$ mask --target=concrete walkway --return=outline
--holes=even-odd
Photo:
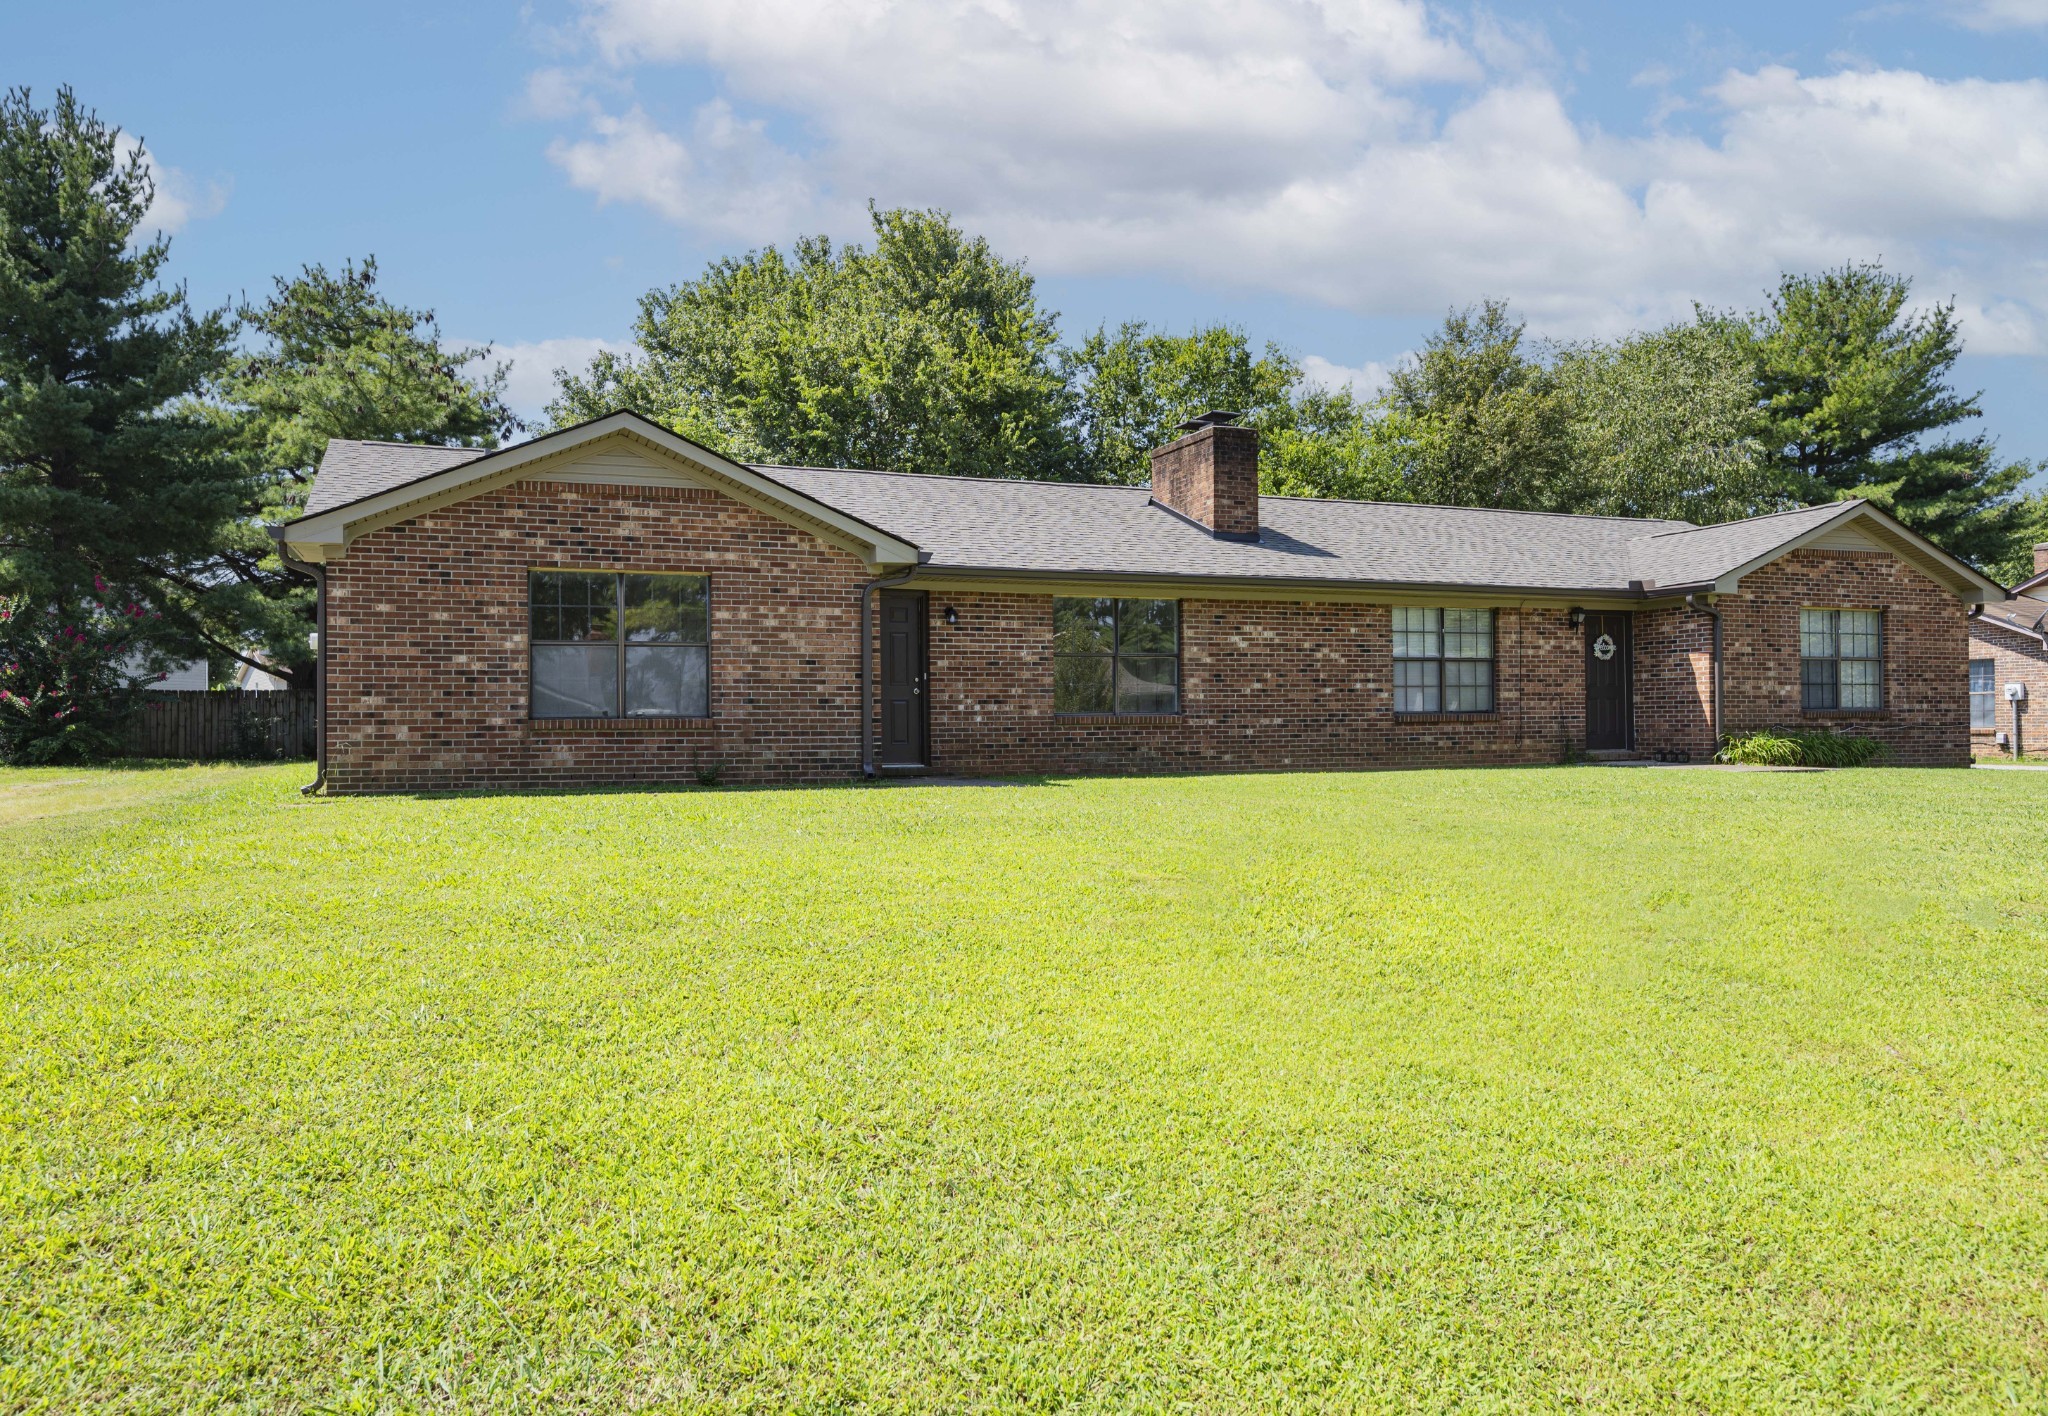
[[[2031,771],[2036,772],[2048,771],[2048,763],[2021,763],[1976,761],[1973,765],[1976,769],[1993,770]]]

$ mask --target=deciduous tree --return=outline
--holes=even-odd
[[[1423,346],[1394,369],[1387,388],[1376,402],[1368,461],[1392,470],[1415,502],[1533,510],[1570,510],[1574,448],[1570,403],[1551,370],[1524,346],[1524,324],[1512,318],[1504,301],[1489,300],[1474,308],[1453,312]]]
[[[1236,411],[1270,438],[1296,421],[1292,397],[1301,374],[1297,361],[1273,344],[1256,353],[1241,330],[1216,324],[1179,336],[1130,321],[1113,332],[1101,327],[1063,355],[1062,367],[1073,394],[1081,470],[1088,481],[1141,485],[1150,477],[1149,451],[1178,436],[1177,425],[1200,413],[1216,410]]]
[[[1552,366],[1571,413],[1572,459],[1564,502],[1569,510],[1600,515],[1669,518],[1706,524],[1759,514],[1787,503],[1758,437],[1760,423],[1743,327],[1710,318],[1607,342],[1565,346]]]
[[[651,292],[642,299],[634,355],[602,354],[582,373],[560,372],[560,392],[547,411],[559,426],[629,407],[719,451],[746,461],[874,468],[981,476],[1069,477],[1076,473],[1076,450],[1066,422],[1066,390],[1055,360],[1055,318],[1037,305],[1032,276],[1020,265],[1002,260],[984,239],[968,237],[941,211],[870,210],[875,244],[838,247],[824,236],[801,238],[787,255],[774,247],[715,262],[698,279]]]

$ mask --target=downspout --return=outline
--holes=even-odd
[[[291,552],[284,539],[280,525],[268,528],[276,543],[281,563],[288,569],[313,580],[316,587],[316,632],[315,695],[316,775],[314,780],[300,789],[303,795],[314,795],[324,787],[327,768],[328,735],[326,710],[328,681],[327,664],[328,649],[327,620],[328,589],[325,566],[298,558]]]
[[[1712,621],[1711,660],[1711,728],[1716,753],[1720,750],[1723,710],[1723,680],[1722,617],[1717,608],[1701,600],[1697,594],[1687,594],[1684,601],[1689,610],[1709,616]]]
[[[870,627],[870,607],[874,591],[905,583],[916,571],[913,567],[868,581],[859,592],[859,628],[858,675],[860,686],[860,746],[861,768],[864,779],[876,776],[873,761],[872,689],[874,648]]]

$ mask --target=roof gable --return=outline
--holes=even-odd
[[[878,565],[914,566],[920,558],[917,545],[781,483],[757,469],[735,463],[631,412],[621,412],[481,456],[467,449],[424,449],[398,444],[334,443],[321,463],[306,514],[278,528],[281,539],[299,558],[316,561],[337,560],[360,535],[517,482],[564,474],[571,481],[704,485],[809,531]],[[419,453],[469,454],[438,465]],[[338,457],[334,481],[328,479],[329,461]]]
[[[1702,527],[1676,529],[1648,536],[1636,547],[1636,562],[1644,582],[1662,592],[1682,588],[1734,594],[1744,576],[1801,548],[1872,550],[1897,555],[1969,603],[2005,599],[2005,590],[1973,567],[1933,545],[1869,503],[1858,499]]]

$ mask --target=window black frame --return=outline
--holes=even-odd
[[[713,716],[711,634],[713,602],[712,576],[708,572],[630,571],[553,566],[529,568],[526,619],[528,643],[528,708],[530,721],[705,721]],[[613,582],[614,650],[616,654],[614,712],[593,718],[588,715],[543,714],[536,710],[534,651],[541,648],[586,647],[602,641],[537,638],[533,633],[536,578],[546,575],[609,576]],[[702,647],[705,654],[705,711],[701,713],[625,713],[628,649],[635,646],[627,638],[625,588],[628,578],[695,580],[701,583],[704,612],[704,637],[700,645],[689,641],[666,641],[677,647]],[[640,647],[661,647],[662,641]]]
[[[1885,712],[1888,701],[1887,678],[1885,667],[1887,633],[1883,608],[1864,606],[1802,606],[1797,627],[1800,670],[1801,712],[1806,713],[1872,714]],[[1843,707],[1841,703],[1841,667],[1842,663],[1875,663],[1877,667],[1877,701],[1875,705]],[[1876,626],[1876,652],[1872,655],[1842,655],[1840,617],[1843,613],[1868,614],[1874,618]],[[1831,634],[1836,653],[1830,656],[1809,656],[1806,652],[1805,617],[1809,614],[1826,614],[1835,616]],[[1833,666],[1832,682],[1824,685],[1809,678],[1807,664],[1829,664]],[[1816,689],[1831,688],[1834,702],[1826,703],[1815,702]]]
[[[1991,731],[1996,729],[1999,692],[1997,677],[1997,662],[1995,658],[1973,658],[1968,661],[1970,684],[1968,693],[1970,709],[1970,726],[1973,731]],[[1985,667],[1988,686],[1981,690],[1976,687],[1975,680],[1979,666]],[[1981,697],[1985,707],[1984,722],[1978,722],[1978,701]]]
[[[1054,714],[1058,717],[1106,717],[1162,719],[1181,717],[1184,708],[1183,651],[1183,602],[1173,597],[1110,596],[1059,596],[1053,597],[1054,624],[1053,673]],[[1170,657],[1174,665],[1173,708],[1159,711],[1126,711],[1116,708],[1120,664],[1123,659],[1162,659]],[[1058,647],[1058,608],[1061,601],[1109,602],[1113,605],[1110,652],[1061,652]],[[1063,709],[1058,706],[1060,660],[1107,660],[1110,667],[1110,707],[1106,709]],[[1170,656],[1152,652],[1125,653],[1122,645],[1124,604],[1169,604],[1173,606],[1173,650]]]
[[[1497,714],[1499,701],[1499,673],[1498,610],[1493,608],[1435,605],[1391,606],[1389,618],[1389,640],[1390,660],[1394,664],[1436,663],[1439,708],[1405,709],[1399,707],[1401,689],[1396,672],[1390,685],[1396,718],[1473,718]],[[1442,617],[1446,612],[1483,613],[1487,618],[1488,655],[1484,658],[1445,655],[1446,633]],[[1487,702],[1485,708],[1455,709],[1442,706],[1448,702],[1448,686],[1445,670],[1446,664],[1484,663],[1488,665]],[[1438,615],[1436,634],[1438,652],[1433,656],[1399,654],[1400,632],[1395,626],[1399,610],[1434,610]]]

